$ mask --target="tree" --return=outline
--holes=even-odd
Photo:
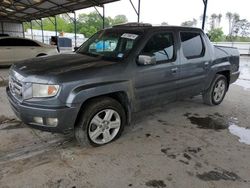
[[[226,13],[226,18],[228,19],[229,25],[229,35],[231,35],[232,27],[232,25],[233,13],[229,12]]]
[[[116,25],[121,24],[129,22],[128,21],[127,17],[124,15],[117,15],[117,17],[116,15],[112,21],[112,25]]]
[[[235,27],[237,24],[237,23],[240,19],[240,17],[238,13],[234,13],[228,12],[226,14],[227,19],[228,17],[229,25],[229,36],[232,37],[233,33],[234,30],[235,32]]]
[[[181,22],[181,26],[190,27],[195,27],[197,25],[197,21],[194,17],[193,20],[186,21],[182,23]]]
[[[77,27],[77,33],[83,33],[85,37],[89,37],[93,35],[95,33],[103,28],[103,21],[99,14],[95,12],[90,12],[92,13],[86,14],[84,13],[79,15],[76,21]],[[66,15],[62,14],[62,15],[57,16],[57,26],[58,32],[74,32],[74,24],[72,19],[71,19]],[[120,23],[125,23],[128,21],[125,15],[118,15],[113,18],[109,17],[105,17],[105,27],[109,27],[113,25],[122,24]],[[49,20],[49,18],[44,18],[43,20],[44,30],[48,30],[53,31],[55,30],[55,25],[50,21],[55,19],[52,16]],[[33,21],[33,29],[38,29],[40,30],[41,28],[39,24]],[[30,28],[30,24],[25,24],[25,29],[26,29]]]
[[[250,33],[250,22],[249,22],[245,19],[241,19],[243,20],[238,20],[234,25],[232,32],[233,35],[237,37],[239,34],[242,37],[248,37]]]
[[[87,37],[89,37],[91,36],[98,31],[102,29],[103,25],[103,21],[99,14],[95,12],[90,12],[92,13],[86,14],[84,13],[79,15],[78,20],[77,18],[78,28],[78,32],[83,34]],[[105,27],[111,27],[109,26],[125,23],[128,21],[125,15],[116,15],[113,20],[111,17],[105,17]]]
[[[217,14],[213,13],[210,18],[210,28],[212,29],[219,28],[221,23],[222,15],[223,14]]]
[[[217,16],[214,12],[211,16],[210,20],[211,30],[214,29],[215,29],[215,27]]]
[[[62,15],[64,14],[57,16],[57,28],[58,32],[73,32],[74,29],[73,25],[73,21],[66,15]],[[48,18],[44,18],[42,19],[43,23],[43,28],[44,30],[53,31],[55,30],[55,26],[54,23],[51,22],[52,21],[54,22],[54,18],[52,17]],[[36,21],[32,21],[32,28],[34,29],[41,30],[41,28],[40,21],[34,22]],[[25,30],[30,29],[30,23],[26,23],[25,26]]]
[[[210,40],[213,42],[218,42],[223,41],[224,37],[224,32],[223,34],[222,28],[213,28],[215,29],[211,29],[208,33],[210,37]]]
[[[218,14],[217,17],[217,27],[220,27],[222,16],[222,14]]]

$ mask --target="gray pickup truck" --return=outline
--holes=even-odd
[[[132,113],[157,105],[161,105],[187,97],[202,95],[205,103],[209,105],[217,105],[221,103],[231,83],[235,82],[239,75],[239,53],[237,49],[212,45],[204,32],[197,28],[175,27],[156,27],[146,24],[125,24],[106,29],[98,32],[82,45],[74,54],[63,54],[47,57],[41,57],[24,61],[13,65],[10,70],[9,86],[6,90],[10,104],[15,113],[23,122],[32,127],[50,132],[69,133],[73,132],[77,140],[81,145],[90,144],[94,146],[104,145],[118,138],[126,125],[130,124]]]

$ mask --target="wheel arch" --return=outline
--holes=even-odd
[[[206,85],[204,91],[206,91],[210,87],[214,80],[216,76],[216,75],[221,74],[219,75],[224,75],[227,79],[228,87],[226,88],[229,88],[230,80],[231,70],[231,66],[230,62],[226,61],[227,62],[224,62],[212,65],[210,70],[207,76],[208,79],[206,81]]]
[[[230,80],[230,70],[223,70],[225,71],[220,71],[215,74],[224,75],[226,77],[227,81],[227,90],[229,88]]]
[[[123,107],[125,111],[126,117],[126,123],[124,124],[129,125],[131,122],[131,103],[128,94],[124,91],[116,91],[118,92],[114,92],[97,96],[92,96],[94,97],[89,98],[83,102],[82,103],[80,106],[75,122],[74,126],[76,126],[78,121],[80,120],[80,117],[83,112],[88,104],[92,102],[92,101],[97,99],[100,98],[108,97],[113,99],[119,102]]]

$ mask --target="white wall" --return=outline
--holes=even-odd
[[[239,49],[241,55],[250,55],[250,42],[216,42],[218,43],[214,43],[212,44],[223,46],[235,47]]]
[[[21,23],[4,22],[0,22],[0,33],[3,34],[9,34],[10,36],[14,36],[23,37],[23,27]]]

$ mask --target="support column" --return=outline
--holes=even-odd
[[[103,17],[102,15],[103,23],[103,30],[105,27],[105,6],[104,5],[102,6],[103,10]]]
[[[129,0],[131,5],[133,8],[137,16],[137,21],[139,24],[140,20],[140,12],[141,4],[141,0],[138,0],[138,6],[137,10],[133,2],[131,1],[133,0]]]
[[[44,44],[44,36],[43,23],[42,19],[41,18],[41,23],[42,35],[42,40]]]
[[[57,23],[57,18],[55,14],[54,18],[55,22],[55,30],[56,38],[58,36],[58,32]]]
[[[202,23],[202,28],[204,31],[205,27],[206,18],[207,6],[208,0],[203,0],[204,6],[203,18]]]
[[[24,23],[22,21],[22,26],[23,34],[23,38],[25,38]]]
[[[140,21],[140,11],[141,5],[140,7],[141,3],[141,0],[138,0],[138,24]]]
[[[30,21],[31,32],[31,36],[33,40],[33,28],[32,21]]]
[[[105,27],[105,9],[104,5],[102,5],[103,11],[102,15],[99,10],[94,6],[94,7],[96,11],[102,19],[103,21],[103,30]]]
[[[77,38],[76,34],[77,32],[76,19],[76,14],[74,10],[74,25],[75,39],[75,47],[77,47]]]
[[[3,22],[1,22],[1,29],[3,35],[4,33],[4,29]]]

